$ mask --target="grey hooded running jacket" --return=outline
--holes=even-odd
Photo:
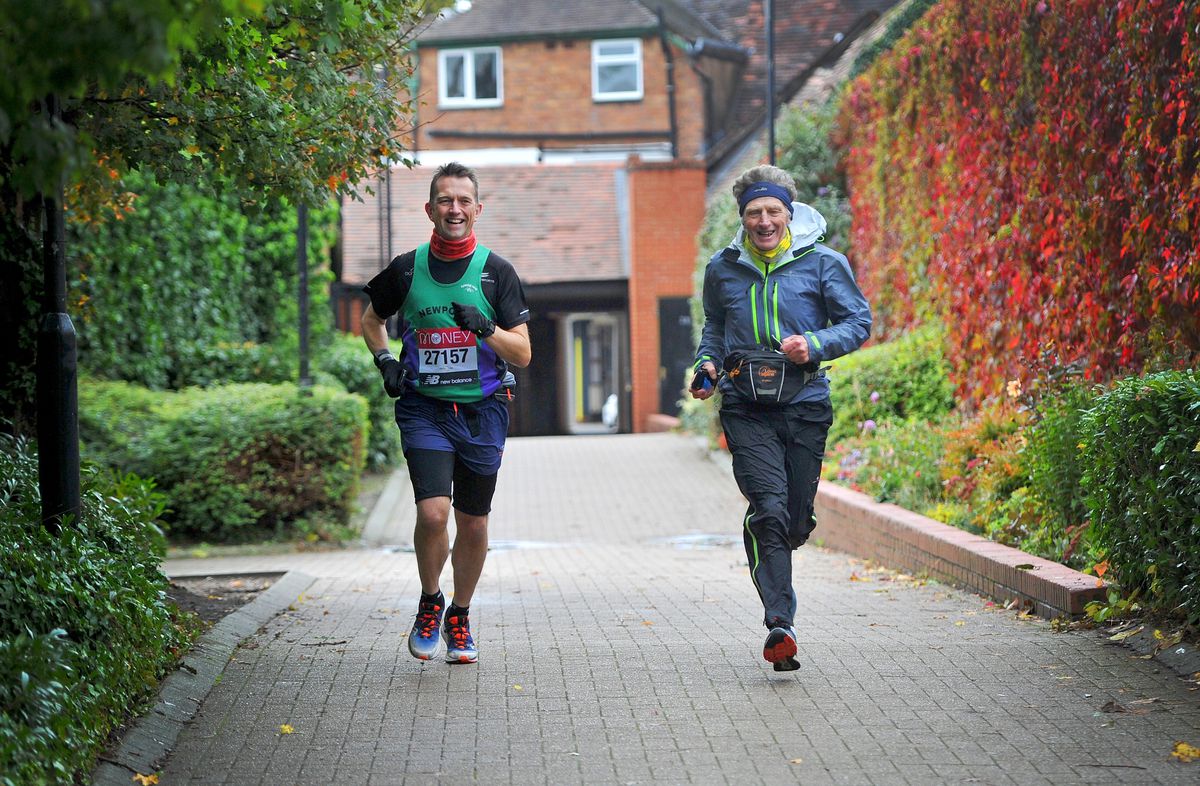
[[[855,280],[845,256],[817,241],[827,228],[822,214],[806,204],[793,202],[793,217],[789,225],[792,242],[784,257],[763,274],[743,247],[744,228],[740,228],[730,244],[712,257],[706,267],[703,288],[704,326],[693,369],[710,360],[720,370],[727,352],[742,349],[777,349],[784,338],[797,333],[806,337],[813,363],[831,360],[857,349],[869,337],[872,320],[870,308]],[[810,381],[792,401],[821,401],[829,396],[829,382],[822,374]],[[723,395],[733,395],[729,381],[722,376],[720,388]]]

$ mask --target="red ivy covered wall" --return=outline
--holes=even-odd
[[[1052,347],[1063,361],[1082,363],[1091,378],[1102,380],[1170,359],[1195,364],[1200,352],[1200,1],[1129,0],[941,0],[896,47],[850,86],[839,122],[854,215],[852,250],[860,281],[877,312],[877,336],[887,338],[925,321],[945,321],[961,394],[978,401],[1001,393],[1004,381],[1029,374],[1025,361]]]

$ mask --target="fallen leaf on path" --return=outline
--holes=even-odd
[[[1190,763],[1200,759],[1200,749],[1187,743],[1181,741],[1177,741],[1171,755],[1177,758],[1184,763]]]
[[[1144,628],[1144,626],[1137,626],[1130,629],[1110,636],[1108,640],[1115,642],[1121,642],[1141,632]]]
[[[144,775],[139,773],[135,773],[131,780],[138,783],[142,786],[151,786],[160,782],[157,774]]]
[[[280,725],[279,729],[280,735],[288,735],[293,734],[295,730],[293,726],[285,723]]]
[[[866,582],[871,580],[868,578],[862,577],[857,573],[855,572],[850,575],[849,580],[853,582],[857,581]]]

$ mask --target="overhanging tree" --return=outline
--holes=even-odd
[[[7,239],[2,253],[4,356],[0,371],[0,416],[26,432],[32,423],[31,346],[40,274],[36,256],[42,216],[35,196],[53,193],[65,178],[74,217],[107,221],[123,201],[122,174],[137,168],[162,181],[191,182],[214,173],[245,186],[248,198],[284,197],[313,203],[354,191],[355,184],[370,175],[384,157],[399,158],[411,108],[402,86],[413,72],[405,47],[423,13],[438,2],[367,0],[268,2],[261,0],[103,0],[99,2],[14,0],[0,5],[0,67],[8,76],[0,85],[0,234]],[[44,111],[44,97],[57,95],[63,109],[57,122]]]

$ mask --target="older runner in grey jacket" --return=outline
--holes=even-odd
[[[732,455],[734,476],[749,504],[743,523],[743,536],[753,581],[764,607],[763,621],[768,630],[763,655],[779,672],[799,668],[791,552],[805,542],[814,527],[813,504],[832,413],[828,381],[818,365],[856,350],[869,336],[872,319],[869,306],[858,286],[845,256],[820,243],[827,223],[813,207],[797,202],[793,177],[777,167],[761,166],[743,172],[732,188],[743,223],[730,245],[714,255],[706,268],[703,291],[705,321],[695,363],[697,374],[691,395],[700,400],[712,396],[714,382],[722,394],[720,419]],[[783,403],[764,403],[751,398],[719,372],[730,356],[746,350],[775,350],[786,371],[799,369],[807,383]]]

